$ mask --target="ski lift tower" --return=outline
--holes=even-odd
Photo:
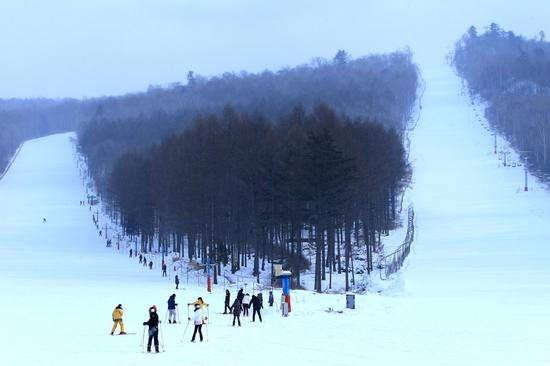
[[[291,311],[290,287],[291,276],[292,274],[290,271],[286,270],[285,271],[281,271],[281,272],[280,276],[282,280],[283,294],[283,298],[284,302],[282,306],[286,305],[288,313],[292,312]],[[285,313],[284,309],[282,313]]]

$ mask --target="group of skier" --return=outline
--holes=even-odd
[[[160,352],[159,345],[159,334],[161,321],[159,319],[156,305],[152,305],[149,309],[149,319],[143,323],[144,329],[144,338],[145,336],[145,327],[148,327],[147,353],[151,352],[153,344],[155,348],[155,352]],[[202,326],[209,318],[203,314],[203,309],[209,306],[203,300],[201,296],[194,302],[186,304],[194,308],[192,316],[188,316],[188,323],[192,320],[195,327],[191,341],[194,343],[197,333],[201,342],[203,341]],[[127,335],[124,329],[122,304],[118,304],[115,308],[112,313],[113,326],[110,334],[113,336],[118,326],[120,328],[118,335]],[[168,307],[168,311],[167,315],[169,324],[176,324],[179,320],[179,315],[177,311],[176,294],[172,294],[167,301]]]
[[[252,321],[255,322],[256,313],[261,323],[262,322],[261,311],[263,308],[263,296],[261,292],[256,295],[253,294],[251,297],[249,293],[245,294],[242,288],[238,292],[236,298],[231,306],[229,306],[230,300],[230,292],[226,289],[225,299],[224,306],[224,314],[228,314],[227,310],[229,310],[229,313],[233,315],[233,320],[232,324],[234,327],[237,320],[238,326],[241,326],[240,316],[242,311],[243,316],[249,316],[249,309],[251,306],[253,310]],[[270,306],[272,306],[271,300],[273,295],[271,290],[270,292]]]
[[[234,301],[230,307],[230,291],[226,288],[224,304],[224,314],[233,314],[232,327],[237,322],[238,326],[241,326],[241,313],[245,316],[249,315],[248,309],[252,307],[252,321],[255,322],[256,314],[262,323],[261,309],[263,309],[263,296],[261,292],[256,295],[251,296],[241,288],[238,292]],[[198,333],[200,342],[204,340],[202,331],[202,327],[208,320],[208,316],[204,316],[204,310],[209,305],[203,301],[202,297],[198,297],[196,301],[186,304],[194,310],[190,316],[188,313],[188,325],[192,321],[195,328],[190,342],[195,342]],[[161,321],[159,319],[156,305],[152,305],[149,309],[149,319],[143,323],[144,327],[144,338],[145,336],[145,327],[148,327],[148,331],[147,352],[151,352],[153,344],[155,348],[155,352],[160,352],[159,345],[159,334]],[[113,336],[118,326],[120,328],[119,336],[127,334],[124,329],[122,304],[118,304],[113,311],[112,315],[113,325],[111,332]],[[168,324],[174,324],[179,323],[179,313],[177,310],[176,294],[171,294],[167,302],[168,314],[167,312]],[[273,294],[271,290],[269,293],[269,305],[273,307]],[[178,278],[175,285],[179,284]]]

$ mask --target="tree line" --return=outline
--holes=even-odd
[[[44,136],[50,134],[71,131],[75,130],[78,122],[81,118],[77,100],[68,99],[57,101],[45,99],[32,99],[26,100],[12,99],[6,100],[0,99],[0,174],[3,172],[19,145],[27,140]]]
[[[151,88],[144,94],[106,100],[97,106],[94,117],[79,128],[79,148],[85,158],[98,191],[107,201],[111,214],[130,236],[141,237],[141,251],[174,252],[205,263],[208,255],[217,263],[214,273],[215,282],[223,264],[236,271],[251,264],[256,277],[269,266],[279,263],[293,270],[295,283],[300,284],[300,271],[315,264],[315,288],[319,290],[328,273],[330,287],[333,271],[346,273],[346,288],[353,279],[353,251],[366,252],[367,272],[373,271],[374,253],[380,250],[380,237],[396,225],[396,199],[409,174],[401,141],[414,107],[418,82],[417,68],[409,51],[352,59],[342,50],[331,61],[316,59],[313,63],[274,72],[227,74],[206,79],[189,72],[186,85],[173,84],[168,88]],[[136,103],[136,110],[150,108],[149,113],[125,114]]]
[[[484,33],[479,34],[473,25],[455,46],[453,63],[458,73],[467,83],[469,94],[486,102],[485,116],[495,130],[505,136],[522,155],[529,158],[530,168],[546,172],[550,172],[550,43],[546,41],[543,30],[535,38],[527,39],[512,32],[503,30],[499,25],[492,23]]]
[[[115,163],[108,182],[106,196],[112,216],[120,223],[127,234],[141,237],[141,251],[174,252],[205,263],[207,255],[215,262],[214,281],[220,273],[222,264],[229,265],[233,273],[250,262],[255,276],[275,263],[282,263],[293,271],[295,283],[300,284],[300,272],[311,265],[304,254],[305,248],[314,252],[315,289],[321,292],[321,281],[329,277],[329,288],[333,272],[345,273],[347,289],[351,272],[352,250],[356,247],[365,247],[369,273],[373,268],[373,253],[379,249],[380,237],[395,226],[397,197],[410,173],[400,135],[396,130],[362,118],[351,118],[339,115],[327,104],[318,104],[309,113],[301,104],[290,110],[276,123],[260,114],[240,112],[228,105],[220,114],[209,114],[198,118],[181,133],[172,135],[159,145],[147,150],[135,150],[124,153]]]
[[[414,106],[418,81],[416,65],[412,61],[411,52],[405,51],[382,55],[373,55],[352,59],[341,49],[332,60],[316,59],[311,63],[277,71],[265,71],[258,73],[228,73],[208,78],[188,72],[186,85],[175,83],[167,87],[150,87],[146,93],[138,93],[116,98],[105,98],[93,101],[95,110],[90,112],[91,116],[79,129],[79,145],[90,166],[90,173],[102,195],[112,168],[118,158],[128,150],[146,148],[159,143],[170,134],[180,132],[193,122],[198,115],[220,114],[227,104],[231,104],[236,111],[253,114],[258,113],[274,123],[297,104],[301,104],[306,112],[311,112],[314,106],[322,102],[328,103],[337,113],[378,122],[401,133],[405,128]]]

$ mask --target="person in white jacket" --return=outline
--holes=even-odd
[[[193,316],[194,323],[195,327],[191,342],[195,342],[195,338],[198,331],[199,334],[201,343],[203,341],[202,328],[203,322],[208,318],[203,318],[201,306],[200,304],[195,304],[195,306]],[[191,321],[191,318],[187,319]]]
[[[247,316],[249,315],[249,311],[251,299],[251,297],[249,293],[246,293],[243,299],[242,306],[243,304],[243,316]]]

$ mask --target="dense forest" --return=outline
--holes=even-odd
[[[303,245],[315,250],[315,287],[319,292],[328,272],[348,273],[353,235],[355,245],[366,245],[368,271],[372,270],[372,255],[378,250],[379,236],[388,232],[395,223],[397,197],[409,173],[401,138],[396,131],[365,120],[340,117],[325,104],[320,104],[308,115],[302,106],[297,106],[277,124],[260,115],[241,114],[228,106],[220,116],[212,114],[198,119],[181,134],[170,137],[160,145],[148,151],[135,151],[124,154],[115,164],[109,183],[109,204],[128,235],[141,235],[141,252],[155,250],[154,239],[157,234],[161,253],[172,251],[204,262],[208,254],[218,265],[214,272],[215,278],[222,265],[229,264],[233,272],[245,265],[253,252],[253,272],[258,276],[265,268],[266,262],[283,261],[286,268],[292,269],[299,284],[301,271],[310,265],[302,254]]]
[[[453,59],[453,63],[460,76],[466,81],[470,94],[486,103],[485,116],[496,131],[504,135],[523,156],[528,159],[530,167],[539,171],[550,172],[550,43],[545,41],[545,35],[542,30],[534,39],[527,39],[504,30],[494,23],[482,34],[478,34],[476,28],[472,26],[456,45]]]
[[[364,118],[380,123],[401,133],[406,126],[416,99],[417,79],[417,67],[412,61],[410,52],[398,52],[387,55],[376,55],[352,59],[343,51],[339,51],[332,61],[316,59],[314,63],[281,70],[276,72],[266,71],[256,74],[242,72],[238,74],[229,73],[209,78],[188,74],[186,85],[174,84],[166,88],[150,88],[146,94],[135,94],[117,98],[108,98],[95,102],[96,109],[91,120],[83,124],[79,132],[79,143],[100,193],[104,193],[111,170],[117,159],[127,150],[146,148],[159,143],[171,133],[180,132],[200,115],[219,114],[228,103],[237,111],[251,114],[258,113],[274,123],[297,104],[301,104],[308,114],[318,103],[325,102],[339,114]]]
[[[100,193],[108,204],[110,213],[122,226],[127,234],[141,237],[141,251],[174,252],[205,264],[207,255],[217,264],[214,274],[215,282],[222,265],[230,265],[232,272],[251,265],[256,276],[277,262],[293,270],[295,283],[300,284],[300,271],[313,264],[315,268],[315,287],[319,292],[328,272],[329,284],[333,272],[345,273],[348,288],[352,249],[364,248],[368,272],[373,270],[373,253],[379,252],[380,238],[396,225],[396,200],[409,175],[402,138],[413,111],[418,84],[417,70],[408,52],[366,57],[352,60],[341,50],[334,59],[275,72],[228,74],[208,79],[189,74],[187,86],[176,85],[165,92],[173,97],[178,90],[183,97],[181,108],[165,109],[146,115],[112,118],[108,111],[112,106],[100,106],[96,115],[79,130],[79,146]],[[314,251],[315,258],[311,263],[303,254],[305,249]]]

